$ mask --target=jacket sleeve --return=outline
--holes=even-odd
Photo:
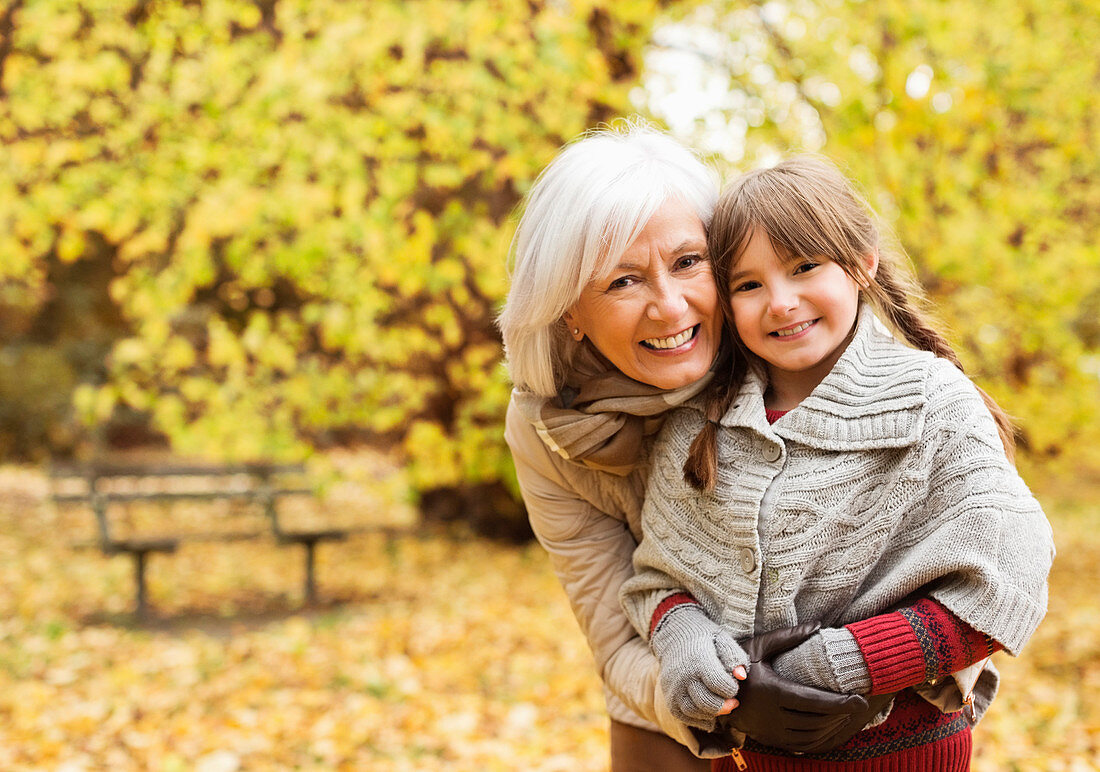
[[[513,405],[508,408],[505,437],[511,449],[520,487],[534,533],[546,551],[594,657],[600,677],[611,694],[636,715],[690,749],[696,755],[711,757],[728,754],[728,747],[696,735],[689,727],[671,716],[658,684],[658,662],[624,615],[618,597],[621,584],[633,574],[632,557],[636,543],[625,522],[599,510],[572,488],[532,426],[526,422]]]

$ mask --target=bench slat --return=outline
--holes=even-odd
[[[306,488],[286,488],[284,489],[273,489],[268,492],[257,489],[249,490],[232,489],[199,491],[160,491],[138,492],[134,491],[114,492],[97,492],[97,496],[106,503],[147,501],[160,502],[191,500],[240,499],[263,499],[269,494],[275,497],[298,495],[312,495],[314,490]],[[92,494],[73,494],[56,495],[53,500],[58,504],[85,504],[90,502]]]
[[[222,466],[195,464],[186,464],[145,466],[116,463],[92,463],[94,464],[59,465],[50,468],[50,478],[57,479],[99,477],[136,477],[208,476],[219,477],[240,474],[256,476],[267,476],[304,473],[305,469],[302,464],[237,464]]]
[[[118,503],[144,501],[166,501],[236,499],[251,499],[256,500],[265,499],[268,494],[277,497],[292,495],[313,495],[313,490],[305,488],[264,490],[259,489],[247,490],[234,489],[203,491],[125,492],[98,492],[97,496],[101,497],[107,503]],[[90,498],[85,496],[83,500]]]

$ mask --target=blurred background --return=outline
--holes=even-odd
[[[606,730],[596,677],[562,594],[529,532],[501,429],[509,388],[494,320],[507,287],[507,251],[521,197],[561,145],[587,128],[637,113],[663,125],[713,160],[727,178],[798,149],[826,153],[859,182],[904,245],[969,373],[1017,419],[1021,470],[1045,503],[1059,543],[1049,618],[1019,662],[1005,662],[1007,691],[978,733],[977,770],[1100,770],[1100,611],[1092,591],[1100,578],[1100,154],[1099,3],[1094,0],[787,0],[464,0],[8,0],[0,5],[0,768],[9,769],[604,769]],[[271,545],[203,545],[153,559],[149,580],[155,618],[134,618],[129,562],[71,548],[95,529],[92,514],[52,503],[50,465],[105,460],[304,461],[316,490],[313,519],[341,518],[364,531],[317,553],[323,601],[306,608],[287,574],[298,565]]]

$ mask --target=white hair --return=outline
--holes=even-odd
[[[567,361],[566,350],[573,343],[562,317],[579,299],[583,288],[594,278],[609,272],[654,214],[669,199],[681,200],[709,227],[718,195],[719,179],[716,171],[668,134],[637,120],[586,132],[565,147],[540,174],[529,193],[511,247],[511,286],[498,322],[502,332],[509,373],[515,386],[547,397],[557,394]]]

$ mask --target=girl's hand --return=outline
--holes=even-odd
[[[739,702],[736,698],[730,698],[725,700],[722,707],[717,714],[718,716],[727,715],[738,706]],[[733,670],[732,674],[736,680],[742,681],[747,678],[747,672],[745,667],[739,665]]]
[[[731,698],[737,695],[740,682],[734,675],[735,670],[746,674],[748,658],[731,634],[710,619],[697,604],[681,604],[666,614],[650,638],[650,645],[660,662],[660,684],[671,714],[681,722],[706,731],[713,731],[717,717]]]

